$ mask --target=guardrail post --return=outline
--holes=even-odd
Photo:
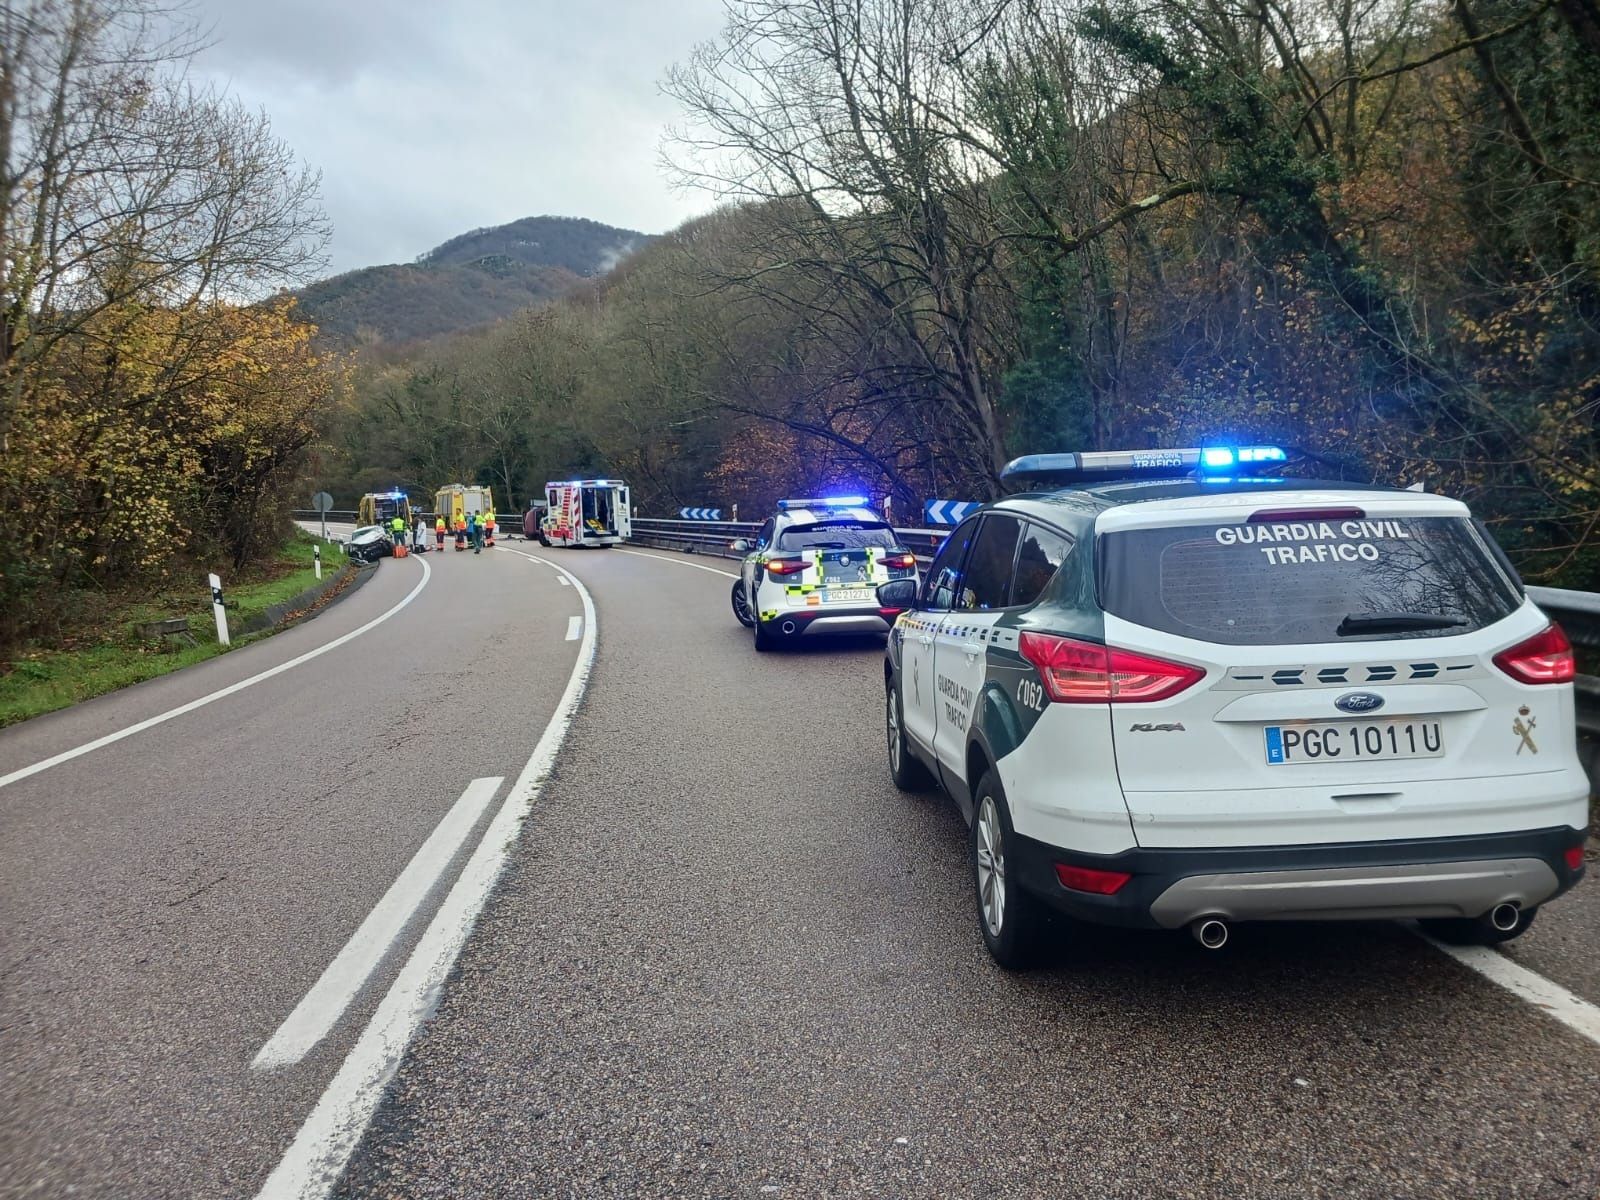
[[[226,646],[231,645],[220,577],[214,572],[207,576],[211,592],[218,639],[219,644]]]

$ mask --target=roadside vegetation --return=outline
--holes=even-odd
[[[665,153],[681,176],[724,206],[654,242],[578,294],[485,331],[366,355],[327,476],[340,499],[395,480],[426,491],[451,478],[493,483],[504,506],[523,504],[547,476],[570,471],[627,476],[645,514],[701,503],[757,511],[778,495],[836,483],[893,497],[897,514],[919,514],[925,498],[985,499],[998,493],[1001,464],[1022,451],[1270,439],[1309,451],[1331,475],[1427,485],[1471,501],[1534,580],[1600,586],[1600,122],[1600,4],[1593,0],[1285,0],[1270,4],[1056,0],[733,0],[725,34],[669,75],[684,116]]]
[[[0,5],[0,378],[0,661],[27,644],[68,644],[79,636],[81,613],[106,597],[191,586],[190,563],[218,563],[236,577],[273,567],[305,457],[342,393],[342,367],[317,348],[290,300],[249,303],[316,272],[326,231],[317,200],[318,181],[272,133],[266,116],[191,82],[185,67],[203,37],[192,11],[157,0],[78,0]]]
[[[71,631],[18,649],[0,672],[0,728],[215,657],[228,650],[217,641],[212,605],[203,567],[186,571],[182,580],[134,594],[103,598],[100,604],[83,606]],[[298,532],[288,545],[231,577],[224,574],[224,592],[233,648],[267,634],[242,637],[238,632],[253,618],[311,588],[317,582],[312,552],[315,539]],[[159,637],[141,636],[140,626],[161,620],[186,619],[194,645],[175,644]],[[343,552],[335,545],[323,547],[324,580],[344,565]]]

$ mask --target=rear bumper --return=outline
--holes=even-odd
[[[1134,927],[1177,928],[1201,916],[1217,915],[1233,920],[1349,920],[1479,916],[1507,900],[1525,908],[1541,904],[1573,887],[1585,873],[1566,866],[1566,850],[1582,845],[1586,831],[1560,827],[1511,834],[1285,847],[1206,849],[1137,849],[1114,855],[1082,855],[1017,835],[1013,847],[1014,872],[1024,887],[1067,915],[1092,922]],[[1055,874],[1055,863],[1131,873],[1132,877],[1114,896],[1099,896],[1065,889]]]
[[[762,624],[768,629],[780,634],[797,638],[830,635],[887,634],[892,627],[895,617],[883,615],[878,608],[856,609],[807,608],[782,610]]]

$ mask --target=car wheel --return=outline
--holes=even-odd
[[[734,615],[741,625],[747,628],[754,627],[755,619],[750,610],[743,579],[735,581],[732,590],[732,604]]]
[[[1002,968],[1017,971],[1031,965],[1035,958],[1041,920],[1040,903],[1020,886],[1012,866],[1010,850],[1015,841],[1005,798],[994,771],[987,771],[978,783],[969,840],[978,924],[988,952]]]
[[[895,786],[905,792],[924,792],[930,789],[933,783],[932,775],[924,764],[914,756],[907,742],[903,720],[903,702],[896,684],[891,680],[886,687],[886,730],[890,773]]]
[[[1515,924],[1508,929],[1497,929],[1488,914],[1480,918],[1428,918],[1419,920],[1418,925],[1426,933],[1443,942],[1454,945],[1492,946],[1504,943],[1518,937],[1528,929],[1536,918],[1538,906],[1520,909]]]

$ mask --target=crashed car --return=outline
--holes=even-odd
[[[373,525],[358,528],[344,541],[344,549],[347,557],[352,563],[371,563],[393,554],[394,545],[388,533],[380,526]]]

